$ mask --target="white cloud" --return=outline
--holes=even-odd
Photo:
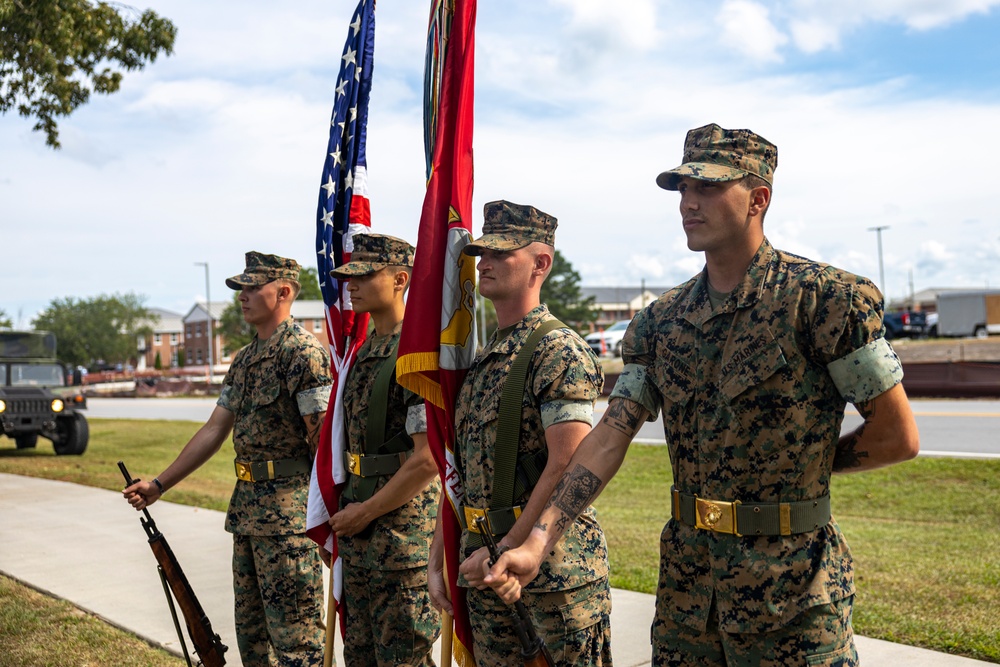
[[[757,62],[779,62],[782,58],[778,51],[789,39],[771,22],[769,9],[761,4],[747,0],[725,0],[716,15],[716,22],[722,30],[721,45],[731,47],[741,54]]]
[[[687,250],[674,194],[656,188],[654,175],[679,163],[685,130],[710,122],[754,129],[780,146],[774,203],[764,228],[776,246],[876,278],[879,266],[873,226],[889,225],[883,237],[887,292],[891,298],[908,294],[910,272],[917,287],[1000,284],[993,155],[1000,154],[1000,136],[976,129],[992,127],[1000,111],[998,103],[917,97],[906,79],[892,78],[861,86],[819,73],[777,76],[767,66],[790,48],[843,48],[854,25],[826,15],[827,2],[642,2],[631,15],[610,3],[547,2],[480,3],[477,41],[475,232],[483,202],[500,197],[535,205],[559,218],[557,246],[582,274],[584,285],[678,283],[702,269],[703,257]],[[227,297],[221,278],[238,273],[247,249],[286,254],[309,266],[314,253],[312,229],[339,55],[353,4],[248,2],[244,17],[227,22],[213,4],[158,1],[153,8],[177,19],[181,33],[175,54],[125,78],[122,93],[97,99],[60,124],[67,149],[53,153],[23,118],[7,115],[0,128],[0,242],[6,251],[0,281],[23,289],[0,298],[0,309],[31,314],[54,298],[133,290],[150,296],[150,304],[184,313],[204,286],[204,272],[192,262],[210,261],[214,298]],[[421,82],[426,8],[418,3],[380,3],[376,80],[369,126],[369,172],[376,228],[413,241],[424,191]],[[870,1],[833,9],[883,23],[912,11],[964,7],[967,15],[986,3],[891,3],[884,15]],[[718,8],[727,31],[721,34],[710,19]],[[733,39],[753,55],[719,48]],[[814,32],[785,28],[814,21]],[[974,143],[974,149],[956,150],[962,140]]]

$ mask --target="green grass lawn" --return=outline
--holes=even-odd
[[[836,477],[833,486],[833,511],[851,546],[856,563],[857,596],[854,621],[857,634],[1000,663],[1000,461],[919,458],[881,471]],[[613,587],[651,593],[655,592],[659,533],[669,513],[670,465],[665,447],[633,445],[621,470],[596,503],[609,544]],[[91,420],[91,444],[82,457],[55,457],[42,440],[37,451],[0,449],[0,472],[43,477],[120,490],[124,484],[115,462],[123,459],[133,475],[147,478],[164,468],[201,424],[182,422]],[[218,456],[168,494],[172,501],[224,511],[233,485],[232,446],[228,441]],[[0,646],[6,646],[9,623],[0,624]],[[91,664],[82,659],[76,662],[38,664]]]
[[[133,635],[84,612],[67,602],[49,597],[4,576],[0,577],[0,667],[102,667],[109,664],[118,667],[182,667],[184,661],[159,648],[155,648]]]

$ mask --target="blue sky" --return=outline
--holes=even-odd
[[[774,199],[764,230],[776,246],[879,279],[876,237],[868,228],[883,226],[884,291],[893,300],[927,287],[1000,286],[1000,226],[996,212],[1000,105],[1000,0],[719,1],[485,0],[478,7],[474,208],[497,198],[532,204],[560,218],[557,246],[591,285],[674,285],[700,270],[702,257],[686,249],[675,196],[654,186],[655,175],[679,163],[685,131],[710,122],[753,129],[779,146]],[[22,326],[55,298],[133,292],[146,296],[146,305],[184,313],[205,294],[204,262],[209,262],[212,300],[230,298],[223,279],[240,271],[245,250],[273,251],[314,267],[314,214],[339,59],[355,2],[306,0],[293,3],[157,0],[140,4],[174,20],[180,30],[174,54],[126,77],[118,95],[97,97],[61,124],[63,150],[51,151],[25,118],[0,116],[0,308]],[[377,15],[375,80],[369,125],[369,171],[375,230],[414,240],[424,190],[421,93],[427,2],[380,0]]]

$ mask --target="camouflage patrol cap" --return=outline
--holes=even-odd
[[[285,279],[298,281],[301,267],[295,260],[283,258],[278,256],[251,251],[245,254],[246,268],[242,274],[226,279],[226,285],[233,290],[238,290],[248,286],[260,286],[278,279]]]
[[[554,246],[555,231],[557,227],[557,219],[531,206],[516,204],[503,200],[486,203],[484,207],[484,217],[483,236],[465,246],[463,252],[468,255],[480,255],[483,249],[489,249],[502,251],[513,250],[524,247],[533,242],[539,242]]]
[[[353,248],[350,261],[330,271],[330,275],[337,278],[371,274],[388,266],[401,266],[412,267],[414,258],[414,247],[404,240],[392,236],[376,234],[358,234],[353,237]]]
[[[682,165],[659,174],[656,180],[659,187],[676,191],[681,178],[685,176],[700,180],[719,182],[736,180],[752,175],[760,177],[769,184],[773,184],[773,174],[777,166],[777,147],[762,137],[746,129],[727,130],[714,123],[689,131],[686,136]]]

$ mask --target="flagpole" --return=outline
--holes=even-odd
[[[329,588],[328,603],[326,623],[326,640],[324,654],[324,667],[333,667],[334,663],[334,651],[337,601],[334,594],[334,590],[335,580],[331,569],[329,581]]]
[[[453,648],[452,644],[453,636],[453,617],[447,612],[442,610],[441,615],[442,630],[441,659],[440,664],[449,666],[453,665]]]
[[[441,611],[442,640],[441,651],[441,665],[451,667],[453,664],[453,644],[454,620],[451,614],[444,610]],[[445,591],[449,601],[452,597],[447,572],[447,559],[442,553],[442,560],[443,576]]]

